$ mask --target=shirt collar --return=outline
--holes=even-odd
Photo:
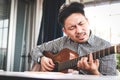
[[[88,40],[87,43],[91,45],[91,46],[95,44],[94,41],[94,36],[92,32],[93,31],[90,31],[90,35]]]

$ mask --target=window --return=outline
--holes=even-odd
[[[120,13],[119,6],[120,8],[120,3],[115,3],[117,4],[110,4],[98,6],[89,7],[85,8],[86,14],[86,15],[88,18],[90,22],[90,27],[95,34],[109,41],[114,44],[120,43],[120,34],[119,29],[120,21],[119,23],[120,19]]]
[[[90,22],[90,27],[93,32],[100,37],[108,41],[109,41],[114,44],[119,44],[120,42],[120,31],[119,26],[120,28],[120,21],[119,23],[120,19],[120,13],[119,6],[120,8],[120,3],[113,3],[115,4],[110,4],[97,6],[87,7],[86,8],[85,7],[86,15],[88,18]],[[120,72],[120,55],[118,54],[116,54],[117,66],[117,68]]]
[[[6,61],[7,55],[6,57],[7,53],[7,46],[8,34],[8,30],[9,16],[9,6],[11,5],[8,4],[9,0],[0,0],[0,69],[1,69],[5,70],[6,66]]]
[[[8,32],[8,19],[3,20],[5,19],[1,20],[0,21],[0,69],[3,69],[4,64],[5,66],[4,61],[6,56],[7,44],[7,38],[8,34],[7,36]]]

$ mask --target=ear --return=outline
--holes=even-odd
[[[62,30],[67,36],[65,28],[63,26]]]
[[[65,32],[64,26],[62,29],[63,32]]]
[[[89,25],[89,21],[87,17],[86,19]]]

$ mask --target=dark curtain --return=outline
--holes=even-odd
[[[65,0],[44,0],[43,5],[43,13],[41,25],[38,39],[37,45],[41,44],[41,43],[49,41],[57,38],[63,36],[62,27],[61,27],[59,23],[58,25],[58,14],[60,6],[64,3],[65,3]]]

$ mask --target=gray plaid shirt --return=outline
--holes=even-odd
[[[91,33],[90,37],[86,43],[81,43],[83,44],[75,42],[66,36],[61,37],[57,39],[44,43],[40,45],[33,49],[31,53],[30,53],[32,57],[33,61],[37,61],[38,57],[42,56],[43,54],[41,53],[45,50],[48,51],[52,51],[53,53],[57,53],[64,48],[68,48],[78,53],[80,57],[81,56],[86,55],[92,52],[93,52],[106,48],[111,46],[112,45],[108,42],[92,34]],[[99,65],[99,70],[101,74],[106,75],[116,75],[116,64],[115,55],[113,54],[106,56],[99,59],[100,67]],[[84,71],[80,70],[80,74],[88,74]]]

